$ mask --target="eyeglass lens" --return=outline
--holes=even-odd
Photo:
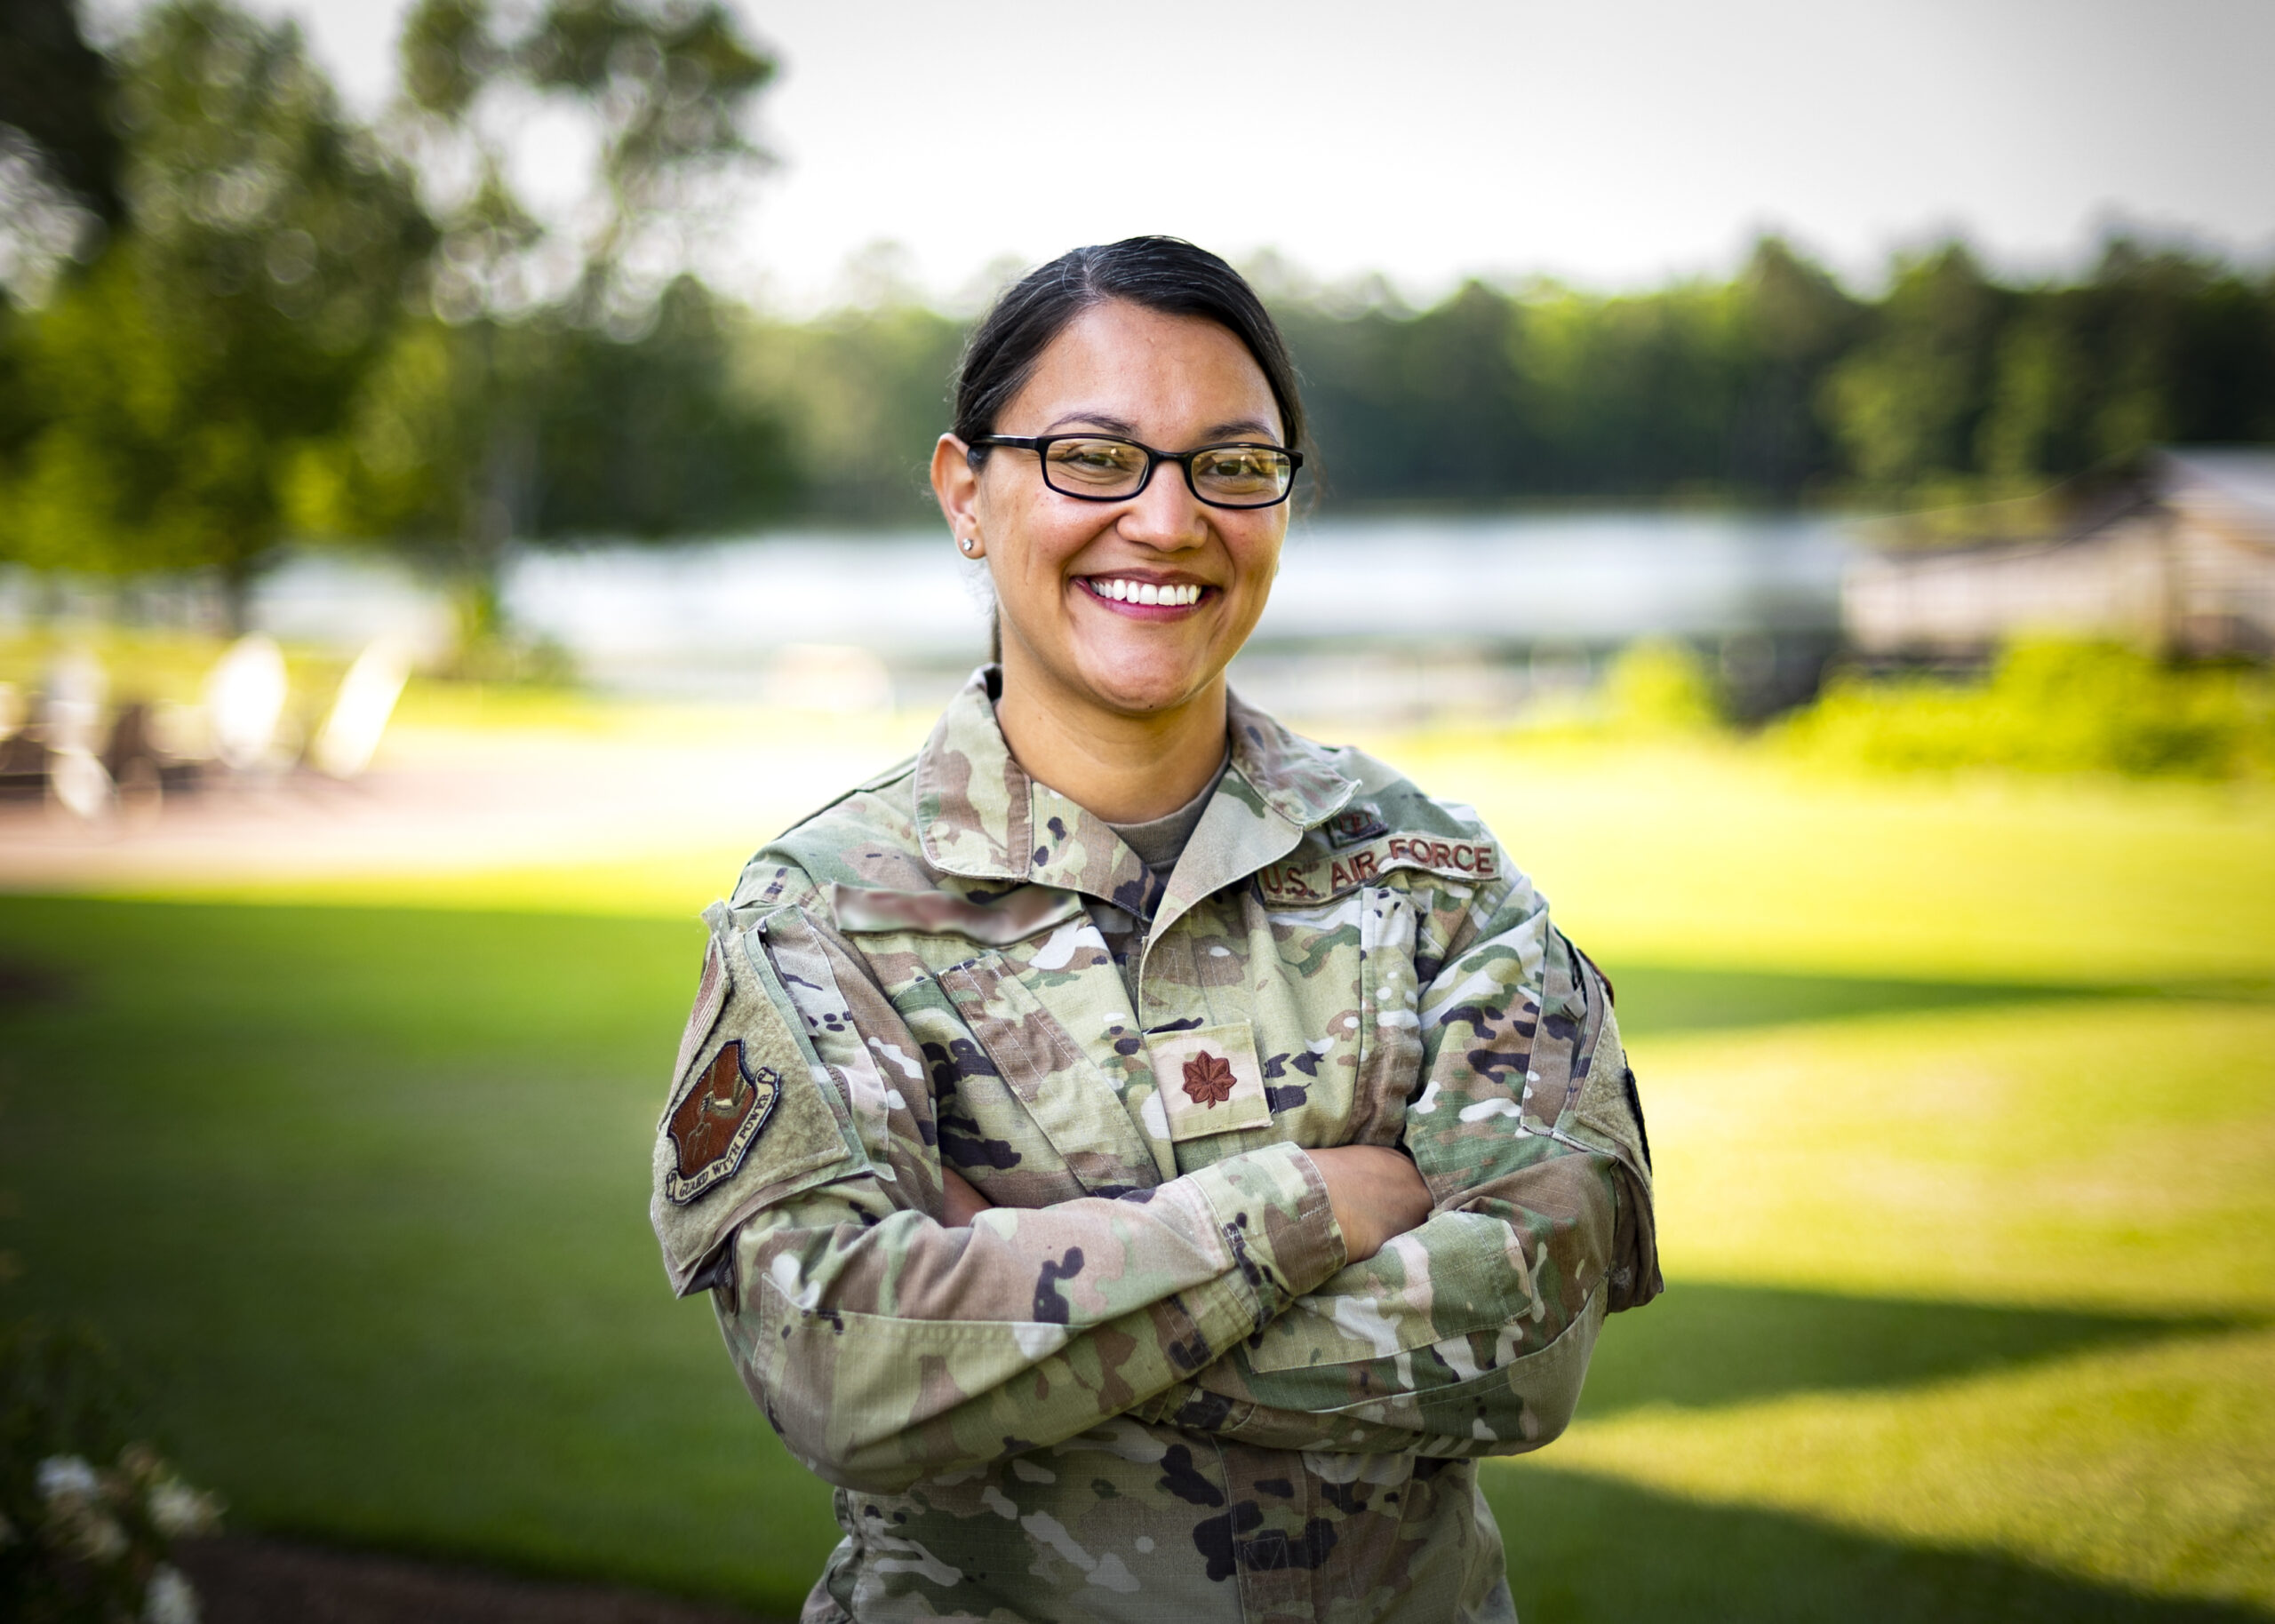
[[[1133,494],[1145,483],[1147,463],[1146,450],[1132,442],[1115,439],[1086,437],[1053,440],[1043,459],[1047,483],[1067,495],[1109,498]],[[1191,465],[1193,488],[1205,500],[1230,506],[1261,506],[1274,503],[1288,490],[1295,471],[1290,457],[1269,447],[1233,446],[1206,448],[1193,454]]]

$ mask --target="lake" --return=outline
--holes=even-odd
[[[1324,681],[1349,690],[1345,709],[1497,707],[1513,692],[1577,681],[1607,651],[1644,635],[1672,635],[1722,649],[1742,665],[1830,647],[1838,630],[1840,577],[1851,546],[1840,519],[1677,512],[1297,519],[1265,620],[1236,671],[1249,690],[1309,690]],[[591,681],[615,689],[730,697],[765,693],[824,705],[866,707],[884,681],[899,703],[927,703],[984,654],[986,603],[981,568],[958,558],[941,528],[865,533],[792,531],[698,544],[597,546],[523,553],[507,570],[504,600],[516,625],[563,646]],[[258,598],[257,621],[280,635],[347,642],[389,630],[426,643],[448,634],[439,603],[399,573],[339,555],[307,555],[270,577]],[[1424,697],[1382,698],[1402,683]]]

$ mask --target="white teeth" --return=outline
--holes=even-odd
[[[1093,591],[1098,595],[1112,601],[1168,606],[1186,606],[1197,603],[1203,589],[1196,584],[1163,585],[1132,581],[1120,577],[1107,578],[1092,577],[1090,584]]]

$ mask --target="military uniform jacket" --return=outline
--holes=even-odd
[[[675,1289],[708,1289],[742,1378],[792,1452],[833,1485],[844,1537],[807,1604],[806,1620],[1270,1620],[1512,1619],[1502,1551],[1473,1458],[1537,1448],[1568,1422],[1602,1317],[1659,1289],[1644,1129],[1604,978],[1551,926],[1544,902],[1471,811],[1434,800],[1362,753],[1316,746],[1233,700],[1228,768],[1163,888],[1105,823],[1020,768],[994,723],[991,669],[959,695],[920,753],[765,847],[707,919],[714,930],[655,1150],[652,1217]],[[1309,1146],[1403,1146],[1435,1198],[1429,1221],[1351,1267]],[[965,1228],[943,1225],[942,1167],[957,1170],[996,1205]],[[1100,928],[1132,920],[1125,973]]]

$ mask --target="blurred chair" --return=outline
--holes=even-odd
[[[365,648],[345,675],[331,706],[312,743],[307,760],[318,771],[337,779],[353,779],[368,768],[411,671],[407,652],[395,641],[381,638]]]
[[[290,688],[283,654],[275,641],[262,633],[242,637],[227,650],[205,681],[204,696],[214,756],[228,768],[242,774],[272,764]]]
[[[122,704],[114,714],[107,744],[100,758],[113,782],[120,810],[132,822],[144,822],[156,816],[167,795],[196,789],[207,764],[179,748],[178,728],[170,727],[170,708],[138,699]]]
[[[29,720],[39,706],[36,693],[28,703],[12,683],[0,683],[0,799],[36,797],[44,793],[47,751]]]
[[[108,674],[92,651],[78,647],[59,655],[49,671],[40,720],[41,744],[45,747],[44,787],[50,805],[86,824],[104,823],[115,808],[115,784],[97,751],[108,685]]]

